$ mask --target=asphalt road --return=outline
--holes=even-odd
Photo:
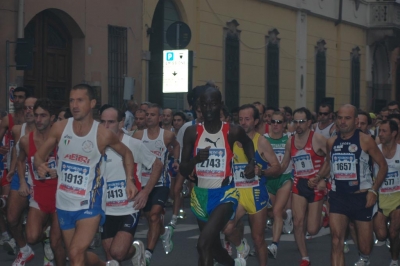
[[[174,248],[173,252],[167,255],[163,251],[161,243],[158,243],[152,258],[151,265],[170,266],[193,266],[197,265],[198,255],[196,249],[196,244],[199,233],[195,219],[189,208],[186,208],[187,218],[183,220],[180,220],[173,234]],[[318,235],[307,241],[307,246],[311,260],[313,266],[320,266],[329,265],[330,257],[330,240],[329,229],[322,228]],[[295,265],[299,265],[300,255],[295,244],[293,234],[282,235],[277,259],[269,259],[268,264],[272,266],[279,265],[288,266]],[[380,265],[389,265],[390,261],[390,254],[388,249],[382,241],[375,245],[371,257],[371,266]],[[35,252],[35,258],[30,262],[26,264],[29,266],[36,266],[43,265],[43,250],[41,244],[37,244],[33,248]],[[145,219],[141,219],[136,234],[135,238],[140,239],[146,244],[147,224]],[[345,255],[346,265],[353,265],[358,258],[358,254],[355,246],[350,243],[350,251]],[[0,248],[0,266],[11,265],[16,256],[9,255]],[[258,265],[256,257],[249,257],[247,260],[247,265]],[[246,220],[245,235],[251,244],[250,229]],[[266,228],[266,238],[268,245],[271,241],[271,230]],[[92,251],[104,258],[102,247],[99,247]],[[169,222],[171,215],[171,208],[167,208],[166,218],[165,221]],[[122,265],[132,265],[128,261]]]

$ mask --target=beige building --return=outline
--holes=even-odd
[[[152,101],[174,109],[187,109],[186,93],[162,94],[163,60],[163,50],[168,50],[172,47],[166,41],[166,31],[173,22],[183,21],[191,28],[191,41],[186,48],[193,52],[191,87],[205,84],[207,80],[214,80],[223,92],[225,103],[230,107],[257,101],[273,106],[307,107],[313,109],[324,100],[333,103],[336,109],[342,103],[352,103],[364,109],[378,109],[388,101],[395,99],[400,100],[400,71],[397,67],[400,21],[396,15],[400,10],[400,5],[392,1],[339,0],[335,1],[317,0],[150,0],[141,1],[80,0],[4,0],[0,5],[0,40],[0,50],[5,51],[5,40],[15,41],[18,36],[18,25],[22,24],[26,38],[35,38],[34,69],[29,71],[20,71],[10,68],[9,83],[30,87],[38,97],[49,96],[61,104],[67,104],[68,91],[71,85],[84,82],[94,86],[98,89],[101,103],[110,103],[123,106],[123,82],[125,76],[135,78],[134,97],[139,101]],[[0,84],[6,84],[4,64],[0,64]],[[10,57],[13,65],[15,44],[10,44]],[[0,101],[0,108],[5,108],[6,98]],[[0,92],[4,96],[7,89],[1,85]],[[5,62],[4,53],[0,53],[0,60]]]

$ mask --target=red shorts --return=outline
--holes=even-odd
[[[56,197],[57,183],[53,184],[48,184],[44,185],[34,186],[33,192],[33,196],[31,198],[30,203],[30,207],[32,207],[38,209],[43,212],[46,213],[50,214],[55,213],[56,209]]]
[[[293,193],[303,197],[306,198],[307,202],[310,203],[319,201],[323,199],[324,197],[324,191],[319,190],[315,189],[311,189],[308,185],[308,180],[310,179],[304,178],[297,178],[295,177],[293,182],[292,191]]]

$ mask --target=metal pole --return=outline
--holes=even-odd
[[[179,39],[180,35],[179,37],[180,33],[180,25],[178,22],[176,26],[177,26],[176,44],[178,50],[179,49],[180,49]]]
[[[6,44],[6,88],[5,86],[6,92],[6,98],[5,96],[6,103],[6,107],[7,113],[9,110],[9,42],[7,39]]]

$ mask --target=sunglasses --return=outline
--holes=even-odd
[[[24,106],[24,110],[33,110],[34,107],[32,106]]]
[[[323,115],[326,116],[330,114],[329,112],[319,112],[319,115]]]
[[[271,124],[281,124],[284,122],[281,120],[276,120],[272,119],[271,122]]]
[[[293,120],[292,122],[295,124],[302,124],[308,121],[309,120],[304,120],[300,119],[302,120]]]

